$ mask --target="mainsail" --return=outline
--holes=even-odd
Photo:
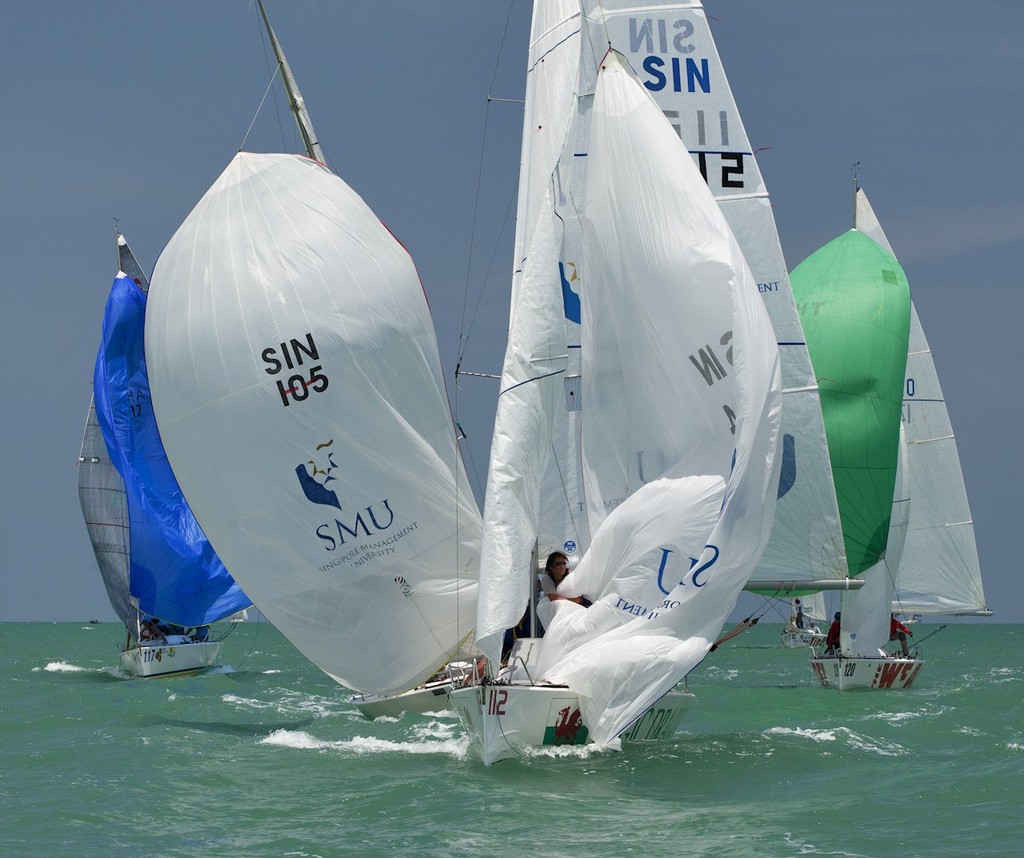
[[[909,506],[909,517],[905,547],[898,569],[892,610],[908,614],[987,614],[972,518],[955,439],[931,351],[912,300],[910,312],[910,335],[903,395],[903,428],[906,436]],[[855,198],[855,227],[892,254],[891,247],[863,189],[857,188]]]
[[[154,403],[170,460],[204,530],[264,615],[319,667],[343,684],[367,693],[391,694],[416,686],[448,659],[473,627],[481,523],[457,447],[434,334],[421,285],[409,255],[354,191],[322,165],[302,156],[239,153],[196,206],[162,253],[154,272],[146,334]]]

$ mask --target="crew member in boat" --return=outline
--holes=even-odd
[[[795,599],[794,603],[796,611],[795,622],[796,629],[804,629],[804,618],[802,606],[800,599]]]
[[[142,621],[140,628],[140,636],[142,640],[160,643],[167,643],[166,635],[160,625],[159,620],[153,618]]]
[[[898,621],[894,612],[890,620],[890,634],[889,641],[899,640],[902,648],[902,653],[903,657],[909,657],[909,651],[907,637],[908,635],[913,636],[912,632],[909,628]]]
[[[555,613],[553,603],[560,600],[571,601],[588,608],[592,603],[584,596],[571,597],[560,595],[557,591],[558,586],[570,572],[567,555],[558,551],[550,553],[547,559],[544,572],[538,575],[541,592],[537,608],[537,614],[542,625],[546,627]]]
[[[840,627],[841,613],[836,611],[833,621],[830,626],[826,638],[826,642],[825,655],[838,655],[840,644]]]

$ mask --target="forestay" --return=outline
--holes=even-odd
[[[147,340],[155,405],[169,456],[197,516],[222,557],[262,611],[308,658],[344,685],[367,693],[390,694],[415,686],[446,661],[473,627],[481,520],[464,473],[442,378],[435,338],[422,288],[408,254],[344,181],[313,160],[297,156],[240,153],[172,237],[154,272]]]

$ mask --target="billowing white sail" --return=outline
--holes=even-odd
[[[782,469],[772,536],[746,588],[786,593],[790,584],[844,579],[848,572],[817,387],[794,301],[767,190],[714,41],[706,14],[700,2],[608,0],[588,5],[598,9],[606,37],[590,40],[602,50],[607,41],[621,51],[687,146],[723,212],[755,278],[774,328],[781,353],[783,385]]]
[[[520,196],[523,263],[514,287],[512,321],[487,497],[479,629],[483,644],[520,616],[533,583],[529,559],[534,533],[543,534],[546,509],[568,505],[575,531],[540,547],[590,550],[559,591],[591,595],[596,604],[586,611],[561,600],[548,630],[534,677],[566,684],[577,694],[592,740],[607,744],[705,656],[767,539],[776,493],[779,396],[778,348],[754,281],[724,218],[678,136],[617,53],[597,57],[599,21],[581,39],[578,8],[549,4],[535,14],[524,147],[525,172]],[[521,584],[490,564],[490,544],[507,546],[522,568]],[[522,499],[523,516],[538,522],[531,529],[501,515],[508,498]],[[536,474],[561,474],[554,492],[536,484]],[[541,367],[549,365],[564,375],[553,393]],[[581,464],[580,475],[572,475],[559,456],[570,454]],[[502,598],[504,625],[491,603]],[[553,326],[540,315],[553,312],[560,316]],[[549,449],[534,442],[550,431]],[[524,434],[521,420],[538,428]],[[546,276],[531,279],[535,264]],[[530,401],[523,386],[538,388]],[[559,111],[572,109],[568,125]],[[549,276],[553,259],[559,278]]]
[[[755,283],[726,222],[677,135],[619,55],[611,51],[603,58],[591,109],[585,181],[575,192],[583,218],[582,356],[583,360],[583,473],[593,531],[590,555],[562,586],[567,593],[587,593],[596,604],[586,613],[587,631],[579,629],[577,605],[562,601],[545,639],[542,675],[576,690],[594,741],[607,742],[695,666],[708,651],[766,542],[774,509],[780,412],[778,350]],[[636,602],[621,595],[640,569],[648,588]],[[621,551],[603,552],[605,529],[612,543],[625,540],[631,563],[621,566]],[[682,540],[688,516],[707,517],[707,527]]]
[[[931,352],[913,301],[903,407],[903,424],[907,445],[909,492],[912,499],[905,548],[899,567],[893,610],[907,614],[987,614],[973,524],[954,435]],[[856,227],[891,253],[890,245],[863,189],[856,189]]]
[[[481,522],[464,473],[442,379],[434,333],[417,273],[406,251],[343,180],[304,156],[240,154],[234,159],[180,227],[161,256],[154,273],[146,325],[146,346],[154,404],[167,453],[181,486],[214,547],[261,612],[312,661],[344,685],[369,693],[390,694],[415,686],[446,661],[473,626]]]

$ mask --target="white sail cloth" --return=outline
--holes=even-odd
[[[567,683],[580,697],[582,714],[595,742],[608,743],[698,663],[709,649],[766,543],[774,511],[778,474],[776,453],[781,415],[778,347],[757,287],[719,208],[678,136],[617,54],[610,52],[602,63],[592,110],[582,207],[585,271],[582,298],[584,385],[583,462],[591,524],[604,519],[592,540],[593,558],[582,564],[559,588],[565,594],[585,593],[598,603],[583,634],[572,620],[575,606],[559,610],[545,638],[540,673],[549,681]],[[659,582],[662,598],[629,606],[620,599],[618,575],[635,579],[639,566],[650,583]]]
[[[145,339],[155,410],[169,459],[201,526],[226,565],[259,609],[312,661],[342,684],[367,693],[390,694],[417,685],[450,656],[473,627],[481,524],[458,451],[432,327],[422,288],[410,257],[355,192],[320,164],[299,156],[239,154],[200,201],[167,246],[154,271]]]
[[[953,430],[931,351],[913,300],[903,406],[903,427],[906,434],[909,493],[913,500],[907,529],[906,546],[899,567],[893,610],[910,614],[949,615],[987,613],[972,517]],[[858,187],[855,204],[856,228],[896,256],[864,191]]]
[[[842,579],[849,574],[815,376],[809,358],[773,216],[772,204],[701,2],[672,0],[585,0],[592,33],[588,42],[602,49],[608,43],[624,53],[652,97],[667,116],[699,166],[748,263],[769,314],[780,347],[783,391],[782,466],[773,531],[747,586],[776,590],[778,580],[799,581]]]

